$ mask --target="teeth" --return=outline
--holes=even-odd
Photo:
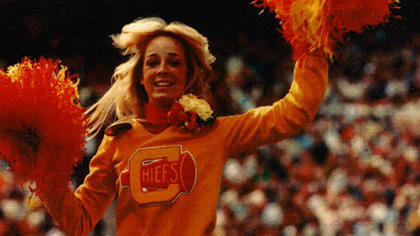
[[[172,85],[172,83],[164,81],[160,81],[162,82],[156,82],[155,85],[158,86],[168,86]]]

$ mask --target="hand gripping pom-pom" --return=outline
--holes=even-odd
[[[375,26],[381,23],[386,22],[391,15],[390,7],[397,8],[395,3],[399,0],[255,0],[252,4],[256,7],[268,8],[270,11],[275,13],[277,18],[281,21],[281,31],[284,37],[292,46],[295,60],[302,55],[320,48],[325,55],[331,58],[336,54],[335,49],[336,45],[344,43],[343,35],[351,31],[357,33],[361,33],[366,26]]]
[[[37,194],[45,189],[53,189],[57,192],[63,191],[67,187],[74,165],[81,160],[87,123],[83,113],[83,108],[79,105],[76,76],[68,74],[66,67],[59,64],[59,62],[42,58],[35,62],[25,57],[20,63],[9,67],[6,72],[0,68],[0,156],[8,161],[12,170],[20,183],[31,181],[36,182],[36,188],[31,190]]]

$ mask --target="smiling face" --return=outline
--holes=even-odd
[[[150,41],[145,51],[142,69],[142,77],[141,84],[143,85],[148,96],[148,102],[153,105],[164,108],[169,108],[175,100],[181,97],[185,90],[187,79],[187,67],[185,51],[181,43],[175,39],[169,36],[158,36]]]

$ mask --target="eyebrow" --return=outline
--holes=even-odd
[[[182,58],[184,57],[180,54],[171,52],[172,53],[168,53],[168,55],[171,57],[175,57]],[[153,53],[145,56],[147,57],[145,58],[148,58],[158,56],[158,55],[157,53]]]

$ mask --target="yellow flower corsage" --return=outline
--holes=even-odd
[[[209,104],[203,99],[198,99],[195,95],[191,94],[186,94],[181,97],[178,101],[174,102],[171,109],[168,114],[168,118],[171,124],[186,130],[192,131],[204,125],[208,125],[213,123],[216,119],[214,114]]]

